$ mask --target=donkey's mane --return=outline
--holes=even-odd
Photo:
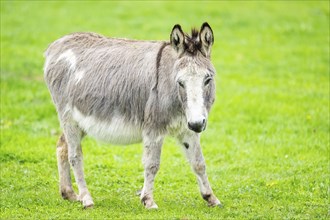
[[[192,55],[196,55],[199,50],[200,52],[201,48],[201,43],[199,35],[200,35],[198,30],[196,28],[192,28],[191,33],[191,35],[185,34],[185,39],[184,44],[185,50],[188,54]]]

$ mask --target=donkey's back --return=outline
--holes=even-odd
[[[130,87],[131,94],[136,94],[133,88],[137,88],[142,84],[147,87],[146,82],[150,82],[155,77],[157,53],[164,42],[150,41],[143,41],[109,38],[93,33],[75,33],[70,35],[67,35],[52,43],[45,52],[46,60],[44,69],[45,79],[50,90],[55,99],[56,103],[60,104],[56,97],[58,96],[67,101],[80,94],[84,91],[92,96],[95,94],[100,97],[100,92],[110,92],[110,91],[100,91],[99,88],[106,89],[105,87],[111,88],[111,94],[113,96],[121,96],[122,91],[128,92],[126,87]],[[121,98],[120,102],[125,101]],[[126,97],[131,97],[127,94]]]

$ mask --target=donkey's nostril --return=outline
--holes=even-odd
[[[204,130],[205,126],[206,119],[201,120],[203,121],[192,122],[188,122],[188,128],[198,133],[199,133]]]

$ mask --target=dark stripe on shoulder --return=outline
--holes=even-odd
[[[161,46],[157,54],[156,63],[156,83],[155,88],[156,90],[158,86],[159,72],[160,62],[162,57],[162,53],[164,49],[167,46],[171,44],[168,42],[164,42]]]
[[[161,59],[162,57],[162,53],[164,49],[168,44],[169,46],[169,43],[168,42],[164,42],[160,48],[157,54],[156,64],[157,72],[159,72],[159,68]]]

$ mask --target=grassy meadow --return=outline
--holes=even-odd
[[[329,1],[204,1],[200,2],[150,1],[94,1],[1,1],[1,134],[0,157],[0,219],[317,219],[330,219],[329,195],[329,152],[329,9]],[[212,61],[217,71],[217,88],[216,101],[209,118],[208,127],[202,136],[202,143],[209,179],[216,195],[222,201],[224,208],[209,208],[200,196],[196,180],[180,149],[172,138],[166,139],[163,149],[161,167],[155,182],[154,196],[159,210],[145,210],[135,193],[143,186],[142,145],[120,146],[111,146],[99,143],[88,137],[83,142],[86,180],[95,203],[95,208],[84,210],[81,204],[62,200],[58,188],[58,178],[56,158],[56,141],[61,133],[55,109],[43,79],[43,53],[49,43],[66,34],[79,31],[90,31],[109,36],[140,39],[161,40],[168,39],[172,27],[179,22],[187,33],[194,26],[199,27],[206,20],[214,30],[215,42],[212,53]]]

